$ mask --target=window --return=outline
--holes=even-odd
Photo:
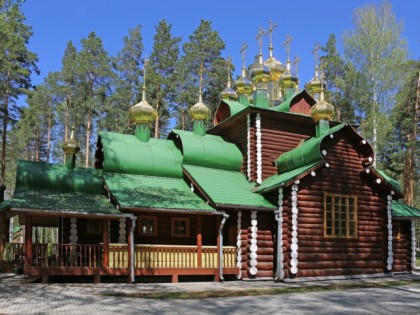
[[[399,223],[393,223],[392,225],[392,229],[393,239],[398,240],[402,239],[401,238],[401,224]]]
[[[324,237],[347,238],[357,238],[357,197],[353,196],[330,194],[324,193]]]
[[[189,219],[187,218],[172,218],[172,223],[171,236],[180,237],[188,237],[189,235]]]
[[[153,216],[140,216],[138,225],[139,227],[139,235],[156,236],[157,234],[157,218]]]
[[[98,221],[88,220],[86,222],[86,233],[89,234],[93,235],[102,234],[102,221]]]

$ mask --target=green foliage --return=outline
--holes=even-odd
[[[155,128],[152,133],[155,137],[166,136],[170,120],[170,106],[175,107],[176,90],[178,79],[175,69],[179,56],[179,49],[180,37],[174,37],[171,33],[172,24],[167,24],[166,20],[161,20],[156,27],[156,32],[154,39],[153,51],[150,57],[150,66],[148,70],[147,81],[147,101],[158,111],[158,117],[155,124]]]

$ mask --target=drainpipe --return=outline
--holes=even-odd
[[[275,218],[276,222],[277,220],[277,265],[275,275],[275,281],[278,281],[282,279],[281,274],[281,272],[280,259],[282,247],[281,241],[282,236],[280,233],[282,228],[281,225],[282,223],[280,219],[281,212],[280,210],[276,210],[275,212],[274,210]]]
[[[135,216],[131,215],[130,217],[132,224],[131,223],[130,236],[130,245],[129,243],[131,254],[131,264],[130,273],[131,283],[134,284],[135,282],[135,276],[134,269],[135,261],[134,242],[134,233],[136,225],[136,220],[137,218]]]
[[[222,281],[224,280],[223,273],[223,228],[226,221],[229,217],[229,215],[225,213],[223,213],[223,218],[220,224],[219,231],[219,240],[220,244],[219,249],[219,271],[220,281]]]

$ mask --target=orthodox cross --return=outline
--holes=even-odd
[[[142,96],[142,101],[145,101],[146,103],[146,71],[147,65],[149,60],[145,56],[144,61],[143,75],[143,79]]]
[[[318,50],[322,47],[318,44],[315,44],[315,46],[311,53],[314,55],[315,63],[315,67],[318,67]]]
[[[264,30],[264,29],[260,27],[259,30],[258,35],[257,33],[256,38],[258,41],[259,47],[259,51],[260,51],[259,55],[262,56],[262,37],[263,35],[267,35],[267,34]]]
[[[293,39],[290,35],[286,35],[286,40],[283,44],[285,47],[286,45],[287,59],[288,60],[290,60],[290,44]]]
[[[228,57],[226,61],[227,67],[227,78],[228,76],[227,82],[227,86],[229,87],[231,86],[230,75],[230,66],[232,62],[232,58],[230,57]]]
[[[273,48],[273,44],[271,43],[273,43],[272,34],[274,30],[278,25],[277,23],[272,24],[272,20],[269,20],[269,28],[267,32],[269,33],[270,39],[270,46],[271,50]]]
[[[298,64],[301,60],[301,58],[297,56],[295,56],[295,58],[292,64],[293,65],[295,65],[295,69],[296,69],[295,71],[297,76],[298,70]]]
[[[242,56],[242,68],[245,68],[246,56],[246,50],[248,47],[246,43],[243,43],[241,48],[240,51],[240,52]]]

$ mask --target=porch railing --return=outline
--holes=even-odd
[[[135,245],[135,268],[218,268],[218,255],[216,246],[203,246],[200,259],[197,246],[151,245]],[[118,268],[124,268],[128,267],[128,258],[127,245],[121,244],[111,244],[109,251],[109,267]],[[236,247],[224,246],[223,248],[224,268],[236,268]]]
[[[218,268],[218,255],[216,246],[203,246],[201,250],[201,258],[196,246],[147,245],[146,245],[135,245],[134,255],[135,261],[135,268]],[[33,267],[90,267],[90,268],[103,267],[104,258],[103,253],[103,245],[71,244],[33,244]],[[108,262],[110,268],[128,268],[128,249],[127,244],[110,244]],[[236,248],[231,246],[223,246],[223,268],[236,268]]]
[[[103,245],[69,244],[33,244],[33,266],[38,267],[102,267],[103,263]]]

